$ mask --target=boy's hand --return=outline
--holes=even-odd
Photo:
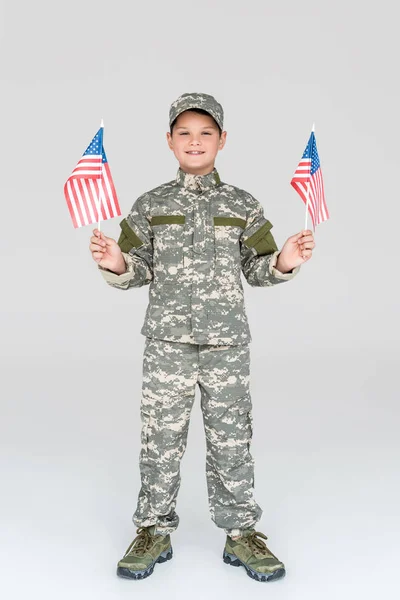
[[[280,272],[285,273],[291,271],[296,267],[309,260],[312,256],[312,251],[315,247],[315,243],[313,233],[311,230],[303,230],[303,231],[288,238],[283,246],[278,258],[276,267]]]
[[[89,248],[92,253],[92,257],[97,264],[119,275],[126,272],[126,266],[120,247],[114,239],[106,236],[96,228],[93,231],[94,235],[90,239],[90,243]]]

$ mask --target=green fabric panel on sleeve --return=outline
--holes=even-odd
[[[177,214],[178,215],[156,215],[151,217],[151,225],[168,224],[184,224],[185,222],[185,215],[181,215]]]
[[[242,228],[243,229],[245,229],[246,225],[246,220],[240,218],[234,217],[214,217],[214,225],[217,226],[238,226]]]
[[[248,247],[252,247],[256,250],[258,255],[264,255],[271,254],[277,250],[278,248],[271,232],[272,225],[270,221],[266,221],[254,234],[244,241],[244,244]]]
[[[266,255],[274,253],[278,248],[271,232],[268,232],[265,237],[259,240],[254,246],[255,250],[256,250],[258,255]]]
[[[126,219],[124,219],[120,222],[120,226],[122,230],[119,238],[117,242],[122,251],[127,253],[134,247],[138,247],[142,246],[144,242],[140,239],[130,227]]]

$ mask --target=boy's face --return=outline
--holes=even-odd
[[[174,127],[172,136],[167,131],[167,139],[169,147],[174,153],[179,163],[182,170],[188,173],[201,175],[206,174],[212,171],[217,153],[224,147],[226,139],[226,130],[219,136],[219,130],[213,118],[209,115],[205,115],[188,110],[180,114],[177,119]]]

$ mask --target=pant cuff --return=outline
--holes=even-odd
[[[250,531],[254,529],[254,526],[247,526],[249,527],[242,528],[224,529],[224,532],[230,537],[239,537],[243,535],[245,531],[246,532]]]
[[[237,537],[242,535],[242,529],[234,529],[228,530],[224,529],[225,533],[230,537]]]

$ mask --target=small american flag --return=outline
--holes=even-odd
[[[68,207],[74,227],[78,228],[101,220],[105,220],[122,215],[103,145],[103,126],[96,134],[64,186],[64,192]]]
[[[305,150],[292,179],[290,183],[300,196],[306,205],[307,203],[307,190],[309,194],[308,210],[312,221],[314,230],[317,225],[329,218],[329,214],[325,200],[323,180],[314,132],[312,131]]]

